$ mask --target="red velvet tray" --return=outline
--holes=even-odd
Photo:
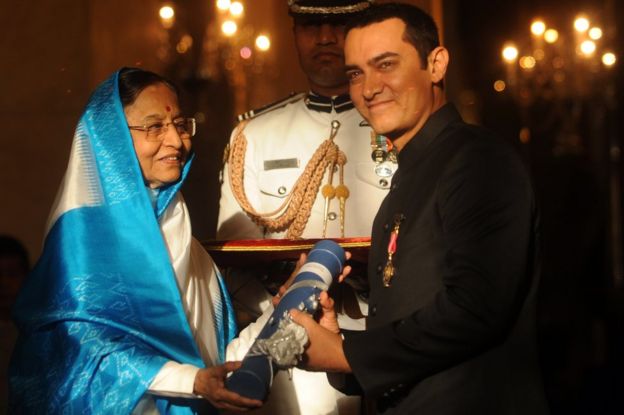
[[[256,239],[258,240],[204,241],[203,245],[213,258],[216,264],[220,267],[240,265],[266,264],[274,261],[295,260],[299,258],[300,253],[307,253],[319,239],[298,239],[294,240],[284,239]],[[347,251],[351,252],[353,261],[367,262],[370,245],[370,237],[364,238],[327,238],[334,240]]]

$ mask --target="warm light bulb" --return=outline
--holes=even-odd
[[[243,4],[240,2],[236,1],[230,4],[229,10],[231,15],[237,17],[243,14],[244,8]]]
[[[535,67],[536,61],[534,57],[532,56],[522,56],[519,60],[519,64],[521,68],[526,69],[532,69]]]
[[[594,40],[597,40],[601,38],[603,34],[602,29],[598,27],[594,27],[590,29],[588,33],[590,38]]]
[[[518,55],[518,50],[514,45],[508,44],[510,45],[505,46],[502,51],[502,56],[505,61],[510,62],[510,63],[515,61]]]
[[[252,49],[247,46],[245,46],[240,49],[239,53],[242,59],[247,59],[251,58],[252,54]]]
[[[545,55],[545,53],[543,49],[536,49],[535,51],[534,49],[533,55],[537,61],[544,59]]]
[[[265,35],[260,35],[255,39],[255,44],[258,49],[262,51],[266,51],[270,48],[271,44],[270,39]]]
[[[504,91],[506,87],[506,83],[502,80],[498,80],[494,82],[493,87],[496,92],[502,92]]]
[[[577,17],[574,22],[574,27],[576,31],[580,32],[584,32],[588,30],[589,26],[589,20],[585,17],[580,16],[582,17]]]
[[[231,2],[230,0],[217,0],[216,5],[219,10],[224,11],[228,10],[230,8]]]
[[[544,22],[539,20],[535,20],[531,25],[530,29],[533,34],[537,36],[541,36],[545,31],[546,30],[546,26]]]
[[[182,37],[176,46],[176,51],[181,54],[185,53],[192,47],[193,43],[193,39],[190,35],[186,34],[182,36]]]
[[[580,49],[582,53],[586,56],[590,56],[591,55],[595,52],[596,48],[596,43],[590,40],[586,40],[580,44]]]
[[[166,29],[169,29],[173,27],[174,22],[175,18],[175,14],[174,9],[170,6],[164,6],[159,9],[159,14],[161,21],[162,26]]]
[[[615,54],[611,52],[607,52],[602,55],[602,61],[604,65],[609,67],[614,65],[616,62],[616,56]]]
[[[231,36],[235,34],[237,30],[237,25],[234,21],[228,20],[224,22],[223,23],[221,27],[222,32],[227,36]]]
[[[160,17],[165,20],[169,20],[173,18],[175,13],[173,8],[170,6],[164,6],[160,8],[159,13]]]
[[[551,44],[556,42],[558,39],[559,35],[557,30],[553,29],[548,29],[544,34],[544,38],[546,42]]]

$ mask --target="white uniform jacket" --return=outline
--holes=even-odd
[[[252,118],[243,130],[247,143],[244,167],[244,188],[248,199],[256,211],[262,213],[272,211],[279,207],[288,195],[310,159],[321,143],[330,136],[332,120],[340,121],[340,126],[334,141],[346,155],[347,161],[344,167],[344,183],[351,192],[345,207],[345,237],[361,237],[370,236],[373,220],[380,204],[388,190],[391,179],[378,177],[375,173],[375,164],[371,157],[371,130],[350,102],[337,113],[333,106],[331,112],[322,112],[309,109],[306,104],[307,97]],[[279,372],[274,380],[268,402],[257,413],[276,415],[359,415],[359,398],[345,396],[330,386],[324,373],[307,372],[294,368],[291,382],[286,372]],[[242,359],[271,312],[270,297],[261,283],[245,272],[228,272],[225,278],[235,304],[257,313],[264,311],[264,315],[229,345],[227,360]],[[285,238],[285,232],[271,233],[255,224],[242,210],[232,192],[228,169],[224,166],[217,234],[218,239]],[[324,200],[319,191],[302,238],[322,238],[324,208]],[[326,237],[341,237],[339,202],[335,197],[329,205]],[[364,329],[364,319],[353,320],[339,313],[341,328]],[[339,172],[334,172],[333,185],[339,184]],[[360,307],[366,315],[367,305],[360,302]],[[327,171],[320,187],[327,183]]]
[[[375,175],[375,164],[371,157],[371,129],[354,108],[338,113],[333,110],[329,113],[307,109],[304,98],[261,115],[249,121],[243,132],[247,140],[247,148],[244,166],[244,188],[248,199],[257,212],[271,212],[279,207],[288,195],[310,159],[321,143],[330,136],[332,120],[340,121],[340,127],[334,141],[346,155],[347,162],[344,168],[344,182],[350,192],[345,208],[345,237],[357,237],[370,236],[373,219],[390,185],[390,178],[383,178]],[[217,239],[236,239],[281,238],[285,233],[268,233],[257,225],[244,213],[233,195],[227,165],[224,170],[217,230]],[[324,199],[319,191],[311,213],[302,238],[318,238],[322,236],[324,210]],[[335,197],[331,202],[328,216],[327,237],[341,237],[339,201]],[[338,171],[333,176],[333,184],[338,185]],[[327,171],[321,185],[327,182]]]

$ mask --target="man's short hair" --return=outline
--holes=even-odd
[[[381,4],[374,4],[355,16],[347,22],[345,30],[345,35],[352,29],[357,28],[361,28],[393,18],[397,18],[401,20],[405,23],[406,27],[403,38],[407,42],[413,45],[418,52],[421,60],[421,64],[423,69],[427,67],[427,59],[431,51],[440,45],[438,31],[437,27],[432,17],[421,9],[413,5],[400,3],[383,3]]]

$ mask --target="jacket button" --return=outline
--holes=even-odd
[[[389,224],[387,223],[386,222],[383,226],[384,231],[388,231],[389,229]]]
[[[374,317],[375,316],[376,316],[377,311],[377,307],[376,305],[372,305],[369,309],[369,315]]]
[[[382,269],[383,271],[383,266],[380,264],[378,264],[376,268],[378,274],[381,273]]]
[[[285,194],[287,190],[285,186],[280,186],[278,189],[278,194],[283,195]]]

